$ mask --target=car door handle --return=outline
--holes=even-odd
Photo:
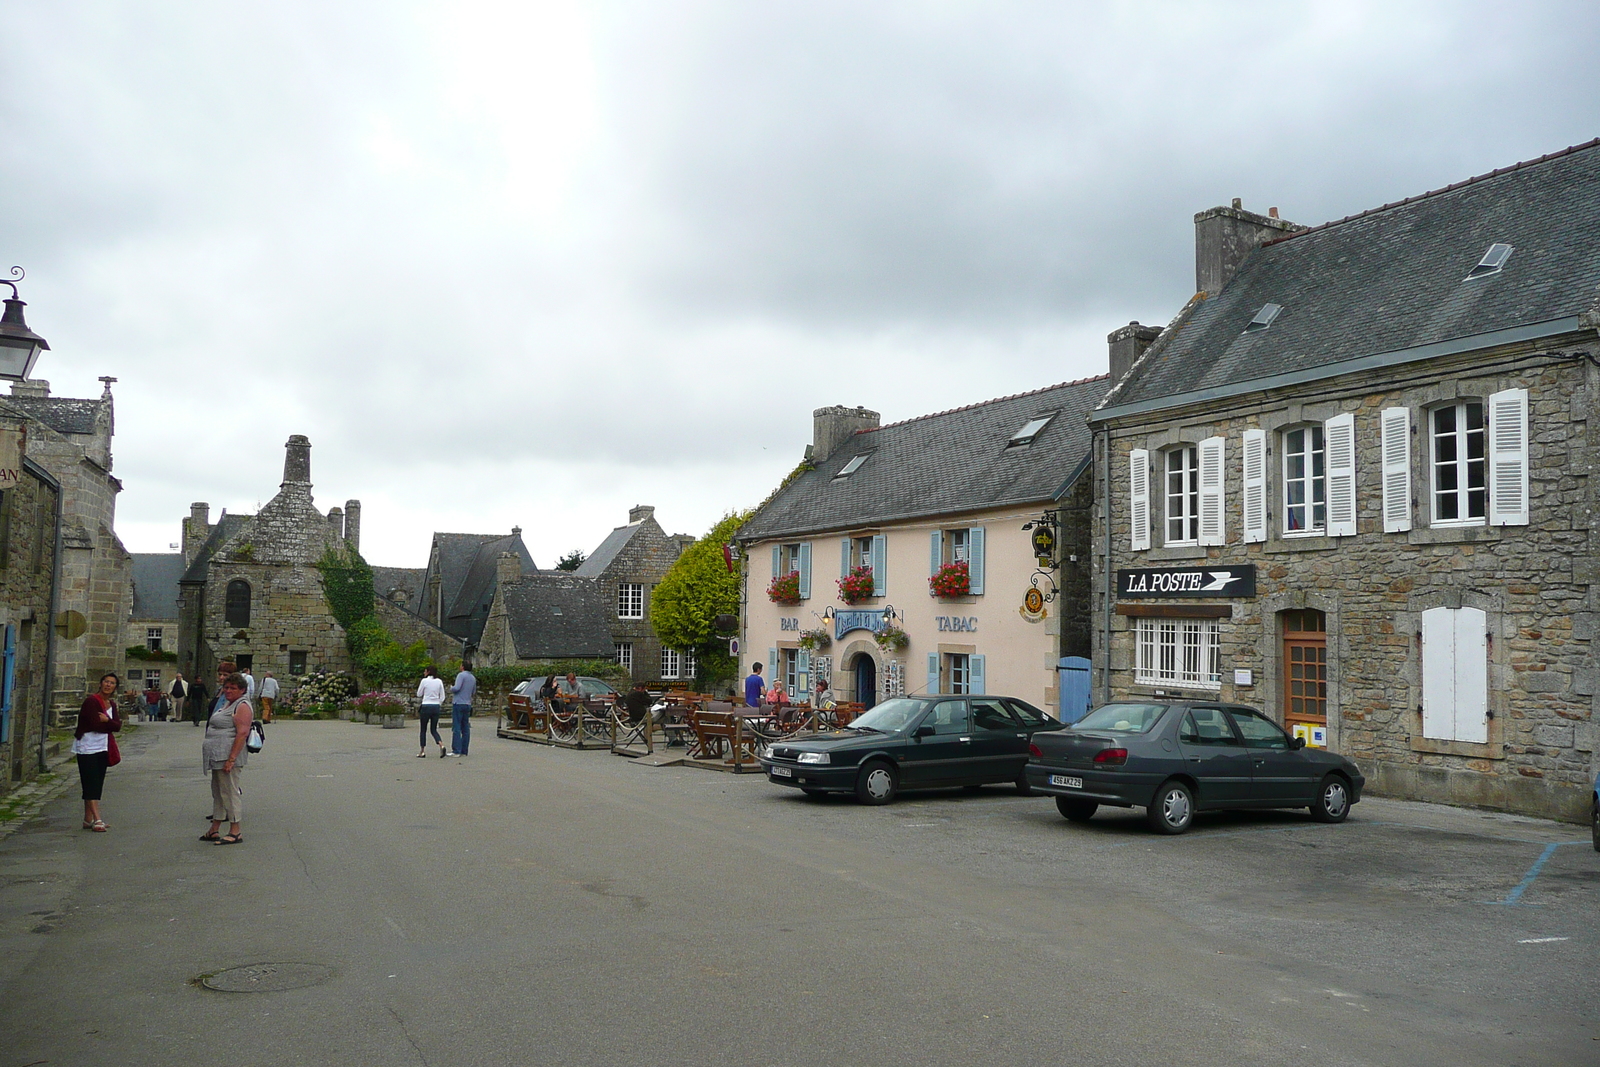
[[[966,743],[971,741],[971,736],[963,736],[959,738],[960,742]]]

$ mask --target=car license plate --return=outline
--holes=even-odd
[[[775,777],[793,777],[793,773],[790,768],[774,765],[769,768],[771,775]]]
[[[1067,788],[1078,789],[1083,788],[1083,782],[1081,778],[1056,775],[1051,775],[1049,780],[1051,785]]]

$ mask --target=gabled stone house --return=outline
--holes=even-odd
[[[499,667],[562,659],[611,659],[614,650],[612,605],[594,579],[559,570],[522,574],[519,557],[508,551],[500,556],[496,593],[480,645],[480,658],[485,666]]]
[[[602,601],[610,606],[611,653],[633,679],[655,682],[675,682],[693,679],[697,670],[691,653],[663,647],[655,634],[650,617],[650,600],[655,587],[695,538],[685,534],[666,534],[655,518],[655,507],[643,505],[629,509],[628,524],[615,528],[573,573],[596,583]]]
[[[462,642],[469,652],[478,648],[494,597],[499,556],[506,551],[517,556],[525,572],[537,569],[521,537],[521,527],[514,527],[509,535],[434,533],[428,563],[421,580],[420,598],[412,599],[401,575],[390,575],[398,581],[392,587],[379,590],[379,595],[395,602],[396,593],[409,602],[408,610]]]
[[[1582,816],[1595,770],[1597,513],[1595,411],[1600,385],[1600,140],[1311,229],[1242,210],[1239,203],[1196,215],[1197,295],[1162,332],[1131,327],[1115,388],[1092,417],[1097,458],[1095,573],[1098,694],[1105,699],[1160,693],[1244,701],[1262,707],[1290,729],[1356,759],[1374,792],[1567,818]]]
[[[163,662],[161,654],[177,655],[180,583],[186,569],[183,554],[170,553],[132,553],[130,570],[131,604],[121,645],[124,654],[122,671],[126,688],[138,691],[153,683],[164,692],[170,687],[174,675],[180,668],[178,661]],[[128,654],[127,649],[144,648],[151,658],[141,658]]]
[[[762,661],[767,676],[803,696],[826,677],[837,699],[872,704],[885,697],[909,693],[990,693],[1017,696],[1054,715],[1061,709],[1060,660],[1088,656],[1086,620],[1090,450],[1086,415],[1104,395],[1108,379],[1099,376],[881,426],[878,413],[848,406],[817,409],[806,464],[765,502],[738,533],[744,563],[742,673]],[[1042,569],[1027,526],[1053,516],[1055,568]],[[931,579],[957,564],[965,573],[966,593],[936,597]],[[844,602],[838,581],[862,568],[871,592],[854,603]],[[890,627],[902,630],[910,642],[902,649],[880,647],[875,636]],[[777,579],[793,580],[795,596],[779,600],[768,593]],[[806,631],[822,631],[830,642],[826,651],[801,644]]]

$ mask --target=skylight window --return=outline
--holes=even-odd
[[[835,479],[847,477],[859,469],[868,457],[869,453],[863,453],[851,458],[847,464],[836,473]]]
[[[1243,332],[1257,332],[1267,329],[1275,320],[1283,309],[1280,305],[1268,302],[1264,305],[1256,315],[1246,326]]]
[[[1476,266],[1467,275],[1467,280],[1498,272],[1504,266],[1513,250],[1512,245],[1501,243],[1495,243],[1490,246]]]
[[[1031,443],[1053,419],[1057,413],[1053,412],[1033,417],[1011,436],[1006,447],[1013,447]]]

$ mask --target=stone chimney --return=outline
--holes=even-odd
[[[521,559],[517,553],[511,552],[501,552],[497,560],[497,584],[502,584],[519,579],[523,575]]]
[[[343,536],[347,547],[354,552],[359,552],[361,513],[361,504],[359,500],[347,500],[345,507],[345,514]]]
[[[310,474],[310,445],[307,436],[297,434],[290,437],[286,444],[286,454],[282,486],[295,485],[302,485],[309,489],[311,485]]]
[[[344,528],[344,516],[342,510],[337,506],[333,506],[328,512],[326,520],[334,536],[342,539]]]
[[[628,521],[630,525],[641,522],[652,517],[655,510],[654,506],[640,505],[630,509]]]
[[[1215,297],[1234,275],[1248,254],[1265,242],[1305,228],[1277,217],[1277,209],[1271,207],[1269,215],[1264,216],[1243,210],[1240,199],[1234,198],[1231,207],[1216,207],[1194,215],[1196,234],[1196,290]]]
[[[190,515],[182,524],[182,551],[186,566],[192,564],[199,550],[209,535],[211,528],[209,522],[209,506],[207,502],[193,502]]]
[[[14,381],[11,386],[11,395],[29,397],[50,397],[50,384],[47,380],[37,379],[30,379],[23,381]]]
[[[1162,328],[1143,325],[1133,320],[1126,326],[1108,334],[1110,379],[1113,385],[1121,381],[1133,364],[1160,335]]]
[[[881,424],[881,417],[878,412],[859,407],[833,406],[813,410],[813,440],[810,459],[812,463],[821,463],[852,435],[861,430],[878,428]]]

